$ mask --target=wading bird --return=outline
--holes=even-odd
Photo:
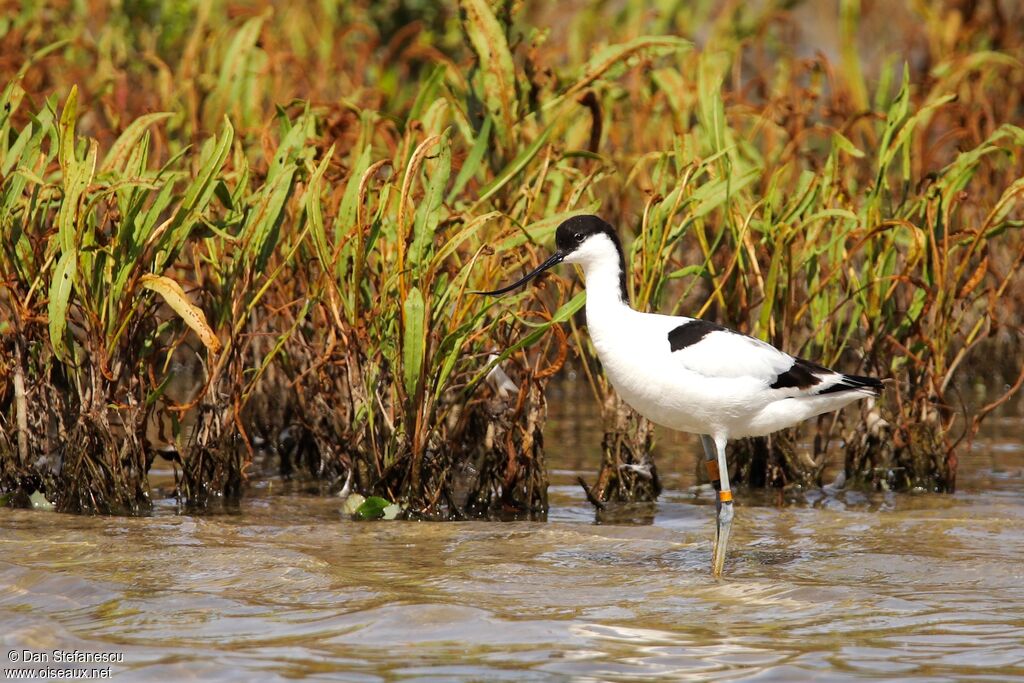
[[[544,271],[562,262],[582,265],[585,280],[587,326],[601,362],[612,385],[629,405],[655,424],[701,436],[708,472],[717,492],[717,523],[711,570],[716,577],[722,572],[734,514],[726,457],[728,439],[766,435],[822,413],[834,411],[858,399],[879,395],[883,383],[875,378],[843,374],[787,354],[762,341],[700,319],[639,312],[630,307],[626,284],[625,258],[615,229],[597,216],[587,215],[570,218],[556,228],[556,252],[532,272],[507,287],[478,294],[499,295],[516,289]]]

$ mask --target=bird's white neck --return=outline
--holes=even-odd
[[[583,267],[587,293],[588,311],[595,302],[608,307],[629,307],[628,294],[626,288],[626,283],[624,258],[618,240],[601,233],[590,237],[579,247],[566,256],[564,263],[576,263]]]
[[[624,258],[617,238],[604,234],[597,234],[589,237],[576,249],[567,255],[563,262],[580,264],[583,268],[587,298],[586,308],[589,327],[593,330],[595,325],[614,327],[620,314],[630,310],[626,285]]]
[[[585,285],[587,293],[587,307],[589,311],[596,307],[612,310],[622,308],[629,308],[628,294],[624,291],[625,281],[621,266],[618,258],[589,259],[582,264],[584,272]]]
[[[586,292],[586,318],[589,335],[602,363],[609,371],[620,357],[617,352],[623,339],[629,339],[628,330],[633,323],[630,319],[633,313],[626,294],[622,260],[616,247],[609,242],[608,247],[579,260],[583,268]]]

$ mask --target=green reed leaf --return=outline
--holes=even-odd
[[[543,130],[541,134],[514,159],[489,183],[481,190],[476,204],[484,202],[496,193],[507,183],[522,171],[544,146],[553,130],[555,123],[551,123]]]
[[[78,252],[73,248],[63,252],[54,269],[49,291],[48,314],[49,337],[54,353],[59,360],[64,361],[66,352],[65,339],[68,308],[77,273]]]
[[[451,204],[462,192],[469,180],[476,176],[480,168],[488,147],[492,125],[492,117],[486,116],[476,139],[459,172],[446,199],[447,203]]]
[[[443,194],[449,179],[451,163],[451,142],[449,133],[445,132],[441,138],[427,186],[425,194],[416,211],[413,227],[413,239],[409,253],[409,264],[420,271],[424,261],[430,257],[430,247],[433,242],[435,233],[441,217]]]
[[[321,202],[323,177],[333,156],[334,146],[332,145],[310,177],[302,202],[305,209],[318,258],[326,271],[330,272],[332,256],[328,245]]]
[[[138,147],[140,139],[149,127],[159,122],[170,118],[174,114],[167,112],[158,112],[141,116],[128,125],[111,147],[100,167],[100,173],[131,168],[129,161],[131,156]]]
[[[59,145],[58,158],[61,168],[66,170],[74,162],[75,126],[77,118],[78,91],[77,86],[72,86],[60,115],[58,126],[58,135]]]
[[[518,116],[518,81],[512,56],[503,27],[493,12],[487,0],[460,0],[460,6],[465,18],[464,24],[467,36],[479,60],[479,76],[484,103],[488,112],[495,120],[498,137],[506,147],[510,143],[511,130]]]
[[[404,384],[407,396],[411,399],[417,396],[424,359],[425,349],[425,307],[422,294],[417,287],[413,287],[409,292],[403,305],[403,315],[404,323],[402,359]]]

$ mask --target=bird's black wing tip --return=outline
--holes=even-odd
[[[843,374],[838,382],[817,393],[820,394],[836,393],[846,391],[868,391],[875,395],[880,395],[883,388],[883,380],[873,377]]]

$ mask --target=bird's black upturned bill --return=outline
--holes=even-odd
[[[544,271],[562,262],[565,256],[560,250],[550,257],[537,268],[516,282],[503,288],[491,291],[476,291],[472,293],[477,294],[495,296],[503,294],[518,288]]]

